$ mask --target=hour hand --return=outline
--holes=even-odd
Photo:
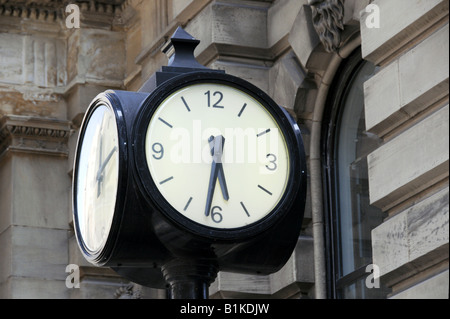
[[[218,174],[219,184],[221,188],[222,194],[224,199],[227,201],[229,200],[229,196],[226,183],[225,177],[223,169],[223,164],[221,163],[216,164],[219,166],[218,170]]]

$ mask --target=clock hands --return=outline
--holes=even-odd
[[[102,155],[103,149],[102,145],[103,143],[103,139],[102,135],[100,135],[99,150],[99,166],[98,171],[99,173],[102,165]],[[97,179],[96,177],[97,183],[97,199],[100,195],[101,191],[101,184],[102,180],[99,178],[99,174],[97,172]]]
[[[222,193],[223,197],[227,202],[229,200],[229,196],[222,164],[223,147],[224,145],[225,139],[222,135],[214,137],[215,136],[211,136],[208,140],[211,150],[211,154],[213,158],[209,183],[208,188],[208,192],[206,202],[205,215],[209,217],[213,197],[216,183],[218,178]]]
[[[117,146],[115,146],[110,152],[103,163],[101,165],[97,173],[97,180],[100,180],[102,177],[103,170],[105,169],[107,164],[108,164],[114,153],[117,149]]]
[[[224,173],[222,162],[223,149],[225,140],[225,139],[222,135],[219,137],[214,138],[213,136],[212,136],[208,139],[211,150],[211,154],[213,157],[213,161],[215,161],[217,166],[218,174],[219,184],[221,188],[223,196],[225,200],[229,200],[229,196]],[[217,138],[218,142],[215,142]],[[217,154],[215,150],[219,150],[217,152]]]
[[[117,146],[115,146],[110,152],[105,159],[100,165],[98,170],[96,178],[98,183],[98,191],[97,196],[98,198],[101,192],[100,187],[102,181],[103,183],[103,172],[113,155],[117,150]],[[101,155],[102,149],[100,149],[100,157]]]

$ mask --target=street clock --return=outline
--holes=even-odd
[[[167,287],[170,298],[207,298],[207,289],[219,271],[266,275],[276,272],[287,262],[297,243],[303,217],[306,194],[306,160],[300,129],[292,117],[261,90],[243,79],[204,67],[195,60],[193,53],[199,42],[179,27],[163,52],[174,52],[169,59],[169,64],[151,76],[138,92],[115,91],[109,90],[98,95],[88,108],[81,126],[75,156],[73,182],[73,212],[74,228],[78,244],[85,258],[94,265],[109,267],[136,283],[155,288]]]

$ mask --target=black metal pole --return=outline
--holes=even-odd
[[[218,270],[216,266],[209,262],[204,260],[174,259],[163,266],[162,271],[167,284],[168,284],[167,293],[169,299],[209,299],[209,286],[216,278]]]
[[[200,280],[193,280],[189,281],[185,280],[183,281],[171,282],[167,288],[167,295],[169,299],[209,299],[209,284]]]

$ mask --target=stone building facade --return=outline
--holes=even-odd
[[[136,90],[168,60],[161,49],[179,25],[201,42],[196,51],[197,60],[204,65],[244,78],[262,89],[295,117],[303,133],[308,158],[308,194],[303,228],[293,255],[282,270],[269,276],[251,276],[221,272],[210,288],[211,298],[268,297],[285,298],[448,298],[449,288],[449,105],[449,0],[243,0],[0,0],[0,298],[165,298],[165,292],[136,285],[106,269],[93,267],[84,260],[77,246],[73,230],[71,204],[71,180],[76,139],[84,113],[92,98],[106,89]],[[80,276],[80,288],[68,284],[69,265],[75,266]],[[68,4],[76,4],[80,14],[79,28],[74,13]]]

